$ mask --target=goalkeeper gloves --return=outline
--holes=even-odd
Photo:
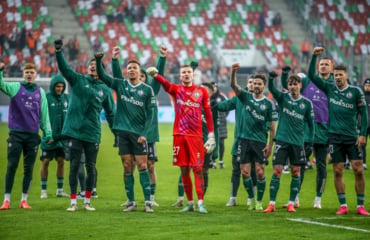
[[[208,134],[208,139],[205,144],[204,146],[206,149],[208,154],[211,153],[212,153],[216,146],[215,136],[216,135],[212,132]]]

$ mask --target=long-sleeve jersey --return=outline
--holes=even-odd
[[[62,135],[92,143],[100,143],[101,137],[101,129],[100,116],[102,109],[104,109],[106,118],[110,128],[112,129],[113,120],[115,109],[112,92],[102,81],[93,78],[89,75],[83,75],[76,72],[72,69],[66,61],[62,51],[56,51],[56,56],[58,67],[60,71],[71,87],[69,107],[62,131]]]
[[[153,89],[148,85],[142,82],[136,85],[132,85],[129,81],[108,76],[105,72],[102,66],[102,58],[96,58],[97,72],[100,79],[109,87],[116,91],[117,95],[117,111],[114,119],[113,128],[114,130],[125,131],[135,133],[141,136],[147,137],[148,131],[152,123],[153,115],[153,110],[156,105]]]
[[[39,121],[39,127],[43,132],[43,134],[49,138],[52,138],[52,133],[49,116],[48,111],[48,105],[46,96],[45,91],[41,88],[39,88],[40,93],[41,97],[40,102],[40,112],[35,115],[39,115],[38,123]],[[3,72],[4,71],[0,70],[0,90],[5,94],[12,98],[16,97],[21,87],[21,83],[17,82],[5,82],[3,79]],[[10,131],[12,131],[29,132],[26,130],[24,130],[20,128],[14,129],[10,128]],[[32,133],[38,134],[38,127],[37,130]],[[9,116],[11,119],[11,114],[9,114]],[[21,121],[18,118],[17,121]],[[9,122],[12,121],[10,118]],[[11,111],[11,109],[8,110]]]
[[[304,146],[304,131],[305,123],[307,123],[309,130],[309,142],[313,142],[314,134],[314,114],[312,104],[307,98],[301,96],[297,99],[293,99],[289,93],[280,91],[274,86],[273,79],[269,79],[268,84],[268,89],[279,104],[279,120],[278,127],[276,133],[275,139],[284,142],[300,146]]]
[[[192,86],[177,85],[169,82],[162,76],[159,73],[154,79],[160,83],[166,92],[167,92],[172,96],[174,100],[175,116],[175,121],[173,131],[173,135],[202,136],[202,108],[203,108],[205,116],[207,122],[207,126],[208,132],[214,132],[214,128],[210,106],[209,96],[206,89],[202,87],[193,84]]]
[[[363,93],[361,89],[357,87],[349,85],[345,88],[341,90],[334,84],[324,81],[319,78],[313,78],[312,81],[316,84],[318,88],[322,89],[327,94],[329,106],[329,113],[330,119],[328,132],[331,133],[344,135],[356,138],[358,137],[357,130],[357,114],[360,113],[361,117],[361,123],[360,136],[366,136],[368,117],[365,98]]]

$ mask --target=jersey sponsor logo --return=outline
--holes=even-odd
[[[350,99],[353,97],[353,94],[350,92],[349,91],[346,95],[347,98]]]
[[[199,108],[200,106],[200,104],[195,102],[193,102],[189,100],[188,99],[185,103],[183,100],[179,99],[177,99],[177,104],[184,105],[191,107],[194,107]]]
[[[121,99],[126,102],[132,103],[133,104],[141,107],[145,104],[143,102],[130,98],[126,97],[125,95],[121,95]]]
[[[253,109],[253,111],[250,107],[250,106],[247,105],[246,108],[247,112],[248,110],[254,118],[264,121],[265,119],[266,118],[262,115],[257,113],[256,110]]]
[[[284,107],[283,110],[283,112],[295,118],[302,120],[304,119],[304,116],[303,115],[298,113],[293,110],[294,111],[291,111],[288,109]]]
[[[353,109],[354,107],[354,105],[350,103],[347,103],[343,102],[343,100],[338,101],[332,98],[330,98],[329,102],[338,106],[344,107],[349,109]]]

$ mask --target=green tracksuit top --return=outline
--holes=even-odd
[[[66,60],[62,51],[56,51],[56,56],[58,67],[60,71],[69,84],[71,89],[69,107],[61,135],[92,143],[100,143],[101,139],[101,128],[100,115],[103,108],[105,112],[105,116],[110,127],[112,129],[114,115],[115,113],[115,107],[112,92],[102,81],[92,78],[89,74],[83,75],[78,73],[73,70],[66,61]]]
[[[69,103],[69,96],[64,93],[66,85],[64,78],[60,75],[56,75],[52,77],[49,88],[49,91],[46,96],[48,103],[49,116],[52,130],[53,137],[54,143],[48,144],[48,140],[45,135],[42,137],[41,144],[41,150],[51,150],[59,148],[64,148],[65,146],[64,142],[61,137],[63,125],[65,121]],[[55,85],[58,83],[63,83],[64,87],[62,92],[59,96],[55,92]]]

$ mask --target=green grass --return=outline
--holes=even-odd
[[[56,165],[53,161],[49,167],[48,199],[40,200],[40,162],[38,157],[35,165],[33,182],[30,190],[29,203],[33,208],[29,210],[19,209],[23,171],[23,159],[19,165],[12,193],[11,209],[7,211],[0,211],[0,239],[163,239],[310,239],[367,239],[369,232],[341,229],[326,226],[290,221],[289,218],[304,219],[314,222],[362,229],[370,231],[370,218],[358,216],[356,212],[356,198],[354,190],[354,178],[352,170],[346,170],[344,176],[347,188],[347,197],[350,213],[345,216],[336,216],[335,213],[339,205],[334,188],[332,166],[328,165],[328,180],[322,202],[323,210],[314,210],[311,205],[315,195],[315,170],[306,171],[305,180],[300,196],[301,206],[296,213],[287,213],[285,209],[279,208],[288,200],[291,174],[283,175],[277,199],[277,213],[267,214],[247,210],[246,203],[247,194],[241,183],[237,200],[238,206],[230,208],[224,207],[229,198],[231,167],[231,157],[230,153],[233,134],[233,124],[229,125],[229,137],[226,142],[225,158],[226,170],[209,170],[209,187],[204,201],[209,212],[206,216],[197,212],[189,213],[180,213],[170,205],[177,200],[177,182],[180,170],[172,165],[172,124],[160,124],[161,142],[157,144],[159,159],[157,165],[157,187],[156,200],[160,205],[153,214],[143,213],[143,196],[136,171],[135,176],[135,195],[138,205],[138,212],[122,213],[121,203],[126,200],[122,176],[122,165],[116,149],[112,147],[113,139],[105,123],[103,126],[103,136],[97,163],[98,173],[98,199],[93,199],[92,203],[97,212],[86,212],[82,210],[82,203],[79,199],[79,211],[72,213],[65,211],[69,204],[69,199],[55,198],[56,180],[55,173]],[[6,150],[7,128],[6,124],[0,124],[0,193],[4,192],[4,178],[6,170]],[[272,168],[271,163],[266,170],[267,185],[263,203],[264,208],[268,205],[269,190]],[[69,163],[66,162],[66,177],[64,189],[68,192],[68,177]],[[365,205],[370,211],[370,198],[366,197]],[[368,184],[370,179],[368,171],[364,171]]]

